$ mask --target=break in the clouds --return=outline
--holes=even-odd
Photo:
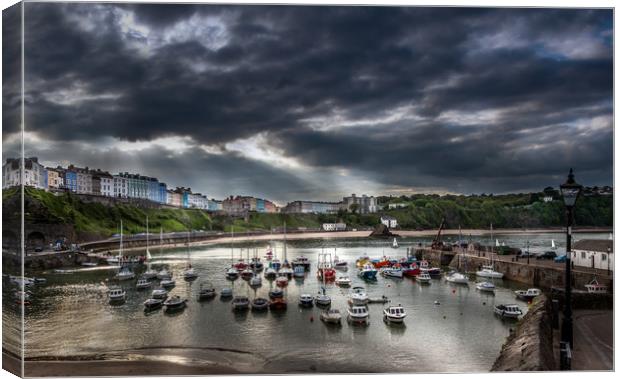
[[[569,167],[574,167],[581,182],[590,185],[611,184],[613,163],[612,42],[612,11],[603,9],[480,9],[472,8],[263,6],[25,3],[25,84],[27,153],[51,165],[70,162],[117,171],[135,171],[157,177],[171,185],[186,185],[218,198],[231,194],[254,194],[282,202],[300,198],[334,200],[347,193],[398,194],[416,192],[480,193],[536,190],[561,183]],[[19,86],[12,86],[5,69],[3,93],[5,157],[17,141]]]

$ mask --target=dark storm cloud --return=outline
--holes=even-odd
[[[27,126],[50,140],[94,141],[111,136],[122,140],[145,141],[164,136],[191,136],[198,144],[221,145],[264,132],[272,145],[302,163],[321,169],[353,169],[386,186],[439,186],[452,191],[489,192],[522,188],[537,189],[572,164],[597,184],[611,184],[612,49],[611,42],[612,14],[611,10],[354,7],[216,6],[193,5],[57,4],[28,3],[27,8]],[[410,107],[408,117],[389,119],[389,115]],[[222,173],[224,165],[213,165],[212,169]],[[356,127],[340,128],[345,123],[356,122]],[[575,132],[576,128],[593,129],[588,133]],[[463,121],[479,114],[480,120]],[[325,123],[317,130],[317,119]]]

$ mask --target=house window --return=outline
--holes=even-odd
[[[607,259],[607,255],[606,254],[602,254],[601,256],[601,260],[604,261],[608,260]]]
[[[586,259],[586,253],[585,252],[581,252],[581,257],[582,259]]]

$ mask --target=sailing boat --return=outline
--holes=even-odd
[[[281,268],[279,271],[280,274],[285,276],[289,279],[293,276],[293,271],[287,259],[287,253],[286,232],[286,222],[284,222],[284,241],[283,254],[284,260]]]
[[[233,247],[234,231],[234,226],[231,226],[231,267],[227,270],[226,274],[226,278],[230,280],[236,280],[238,277],[238,272],[234,265],[234,259],[233,255],[234,251]]]
[[[326,289],[325,285],[326,277],[325,272],[321,276],[322,282],[321,291],[319,291],[319,293],[315,298],[315,304],[318,306],[327,306],[331,305],[331,298],[327,295],[326,294]],[[326,253],[323,258],[324,263],[326,263],[327,259],[326,260],[327,255]],[[331,255],[329,255],[329,259],[331,263]],[[326,267],[326,265],[323,266]]]
[[[393,239],[392,247],[394,248],[398,248],[398,243],[396,238]]]
[[[134,278],[135,276],[131,269],[129,265],[123,265],[122,261],[123,261],[122,253],[123,243],[123,227],[122,220],[121,218],[120,235],[119,258],[119,270],[116,275],[116,279],[121,280],[129,280]]]
[[[556,250],[557,248],[553,239],[551,241],[551,248],[552,250]]]
[[[171,279],[171,275],[167,270],[166,268],[162,268],[162,270],[157,273],[157,278],[160,279],[164,280]],[[161,252],[161,246],[163,246],[163,236],[162,232],[163,232],[162,228],[160,226],[160,254]]]
[[[478,277],[495,278],[499,279],[503,278],[503,273],[498,272],[494,270],[493,259],[492,261],[493,253],[493,246],[491,246],[491,258],[489,259],[490,263],[489,265],[483,265],[481,269],[475,273]],[[493,232],[492,223],[491,226],[491,241],[493,238]],[[499,247],[499,243],[496,239],[496,243]]]
[[[152,257],[149,250],[149,231],[148,214],[146,217],[146,252],[147,270],[143,273],[143,278],[147,279],[147,280],[156,278],[157,276],[157,271],[153,270],[151,267],[151,263]]]
[[[254,288],[259,287],[262,285],[262,281],[261,277],[257,274],[257,269],[258,269],[256,265],[252,265],[253,275],[251,279],[250,280],[249,285]],[[257,249],[255,249],[254,252],[254,262],[255,262],[259,259]],[[265,302],[265,308],[266,306],[267,302],[266,304]],[[256,299],[256,295],[255,293],[255,297]]]
[[[240,276],[241,274],[242,279],[246,280],[250,280],[255,274],[253,270],[250,267],[250,265],[247,265],[245,269],[241,271]],[[248,263],[250,261],[249,252],[249,248],[247,248],[247,259]]]
[[[190,255],[190,246],[189,248],[190,240],[190,233],[188,229],[187,235],[188,239],[187,244],[187,253],[188,265],[186,269],[183,274],[184,279],[188,281],[196,279],[198,276],[195,272],[195,271],[191,264]]]

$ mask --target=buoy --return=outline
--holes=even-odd
[[[443,319],[446,319],[446,316],[443,316]]]
[[[455,293],[456,291],[456,289],[454,289],[453,288],[452,293]]]
[[[486,305],[486,302],[481,303],[484,305]]]
[[[436,305],[440,305],[440,303],[437,299],[434,303]]]

